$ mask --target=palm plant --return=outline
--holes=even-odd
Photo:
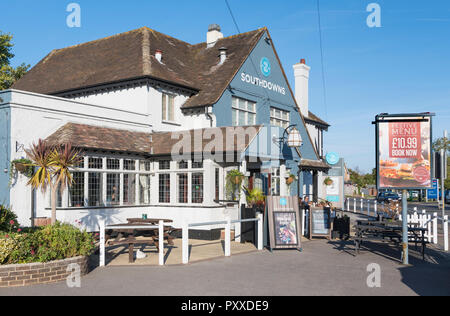
[[[52,215],[51,220],[52,224],[56,223],[56,197],[58,188],[62,191],[67,187],[72,185],[73,179],[70,169],[76,167],[81,161],[81,152],[73,148],[71,144],[66,144],[62,146],[52,146],[40,138],[37,144],[33,144],[30,149],[24,151],[32,162],[32,166],[36,168],[35,172],[28,182],[34,189],[40,189],[45,193],[50,186],[51,196],[51,201]]]

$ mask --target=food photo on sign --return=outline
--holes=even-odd
[[[378,143],[379,145],[379,188],[426,188],[431,186],[431,119],[421,121],[422,117],[410,117],[403,120],[398,118],[392,122],[387,121],[379,125]]]

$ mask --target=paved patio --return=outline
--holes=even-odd
[[[191,239],[189,242],[189,259],[190,263],[219,258],[224,256],[224,242],[219,240],[213,241],[204,241]],[[123,266],[130,265],[129,261],[128,246],[116,246],[114,247],[106,247],[107,253],[105,260],[106,266]],[[182,264],[182,239],[174,239],[174,246],[170,246],[165,243],[165,265],[178,265]],[[135,247],[135,254],[138,249],[146,254],[148,256],[143,259],[136,259],[132,265],[151,265],[155,266],[159,265],[159,256],[156,247],[152,246],[143,246],[141,247]],[[256,247],[250,243],[242,243],[230,242],[231,254],[239,254],[257,251]]]
[[[0,295],[158,295],[203,296],[226,295],[224,296],[319,295],[450,295],[450,260],[449,255],[432,248],[427,251],[427,261],[421,261],[419,253],[411,249],[411,266],[405,267],[399,263],[399,251],[384,244],[367,244],[368,248],[355,257],[353,244],[349,242],[320,240],[305,241],[303,253],[290,250],[269,252],[267,251],[233,255],[229,258],[221,258],[187,265],[157,266],[148,266],[136,265],[96,268],[89,274],[82,278],[81,288],[68,288],[65,283],[20,288],[0,289]],[[372,263],[378,263],[381,268],[381,288],[369,288],[366,281],[368,277],[367,266]]]

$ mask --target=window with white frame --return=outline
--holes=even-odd
[[[183,204],[189,203],[188,202],[188,176],[190,176],[186,173],[181,173],[177,175],[178,185],[178,203]]]
[[[170,203],[171,199],[170,198],[170,174],[159,174],[159,203]]]
[[[119,193],[120,187],[120,174],[116,173],[118,174],[107,174],[107,195],[106,197],[107,205],[120,205],[120,191]]]
[[[271,108],[270,124],[273,126],[277,126],[280,127],[285,128],[289,127],[290,123],[290,112],[279,109],[272,107]]]
[[[163,93],[162,96],[162,119],[163,121],[174,122],[175,120],[175,96],[173,95]]]
[[[280,194],[280,168],[274,168],[272,169],[271,178],[271,187],[272,195],[275,196],[279,196]]]
[[[126,205],[134,205],[136,201],[135,197],[136,189],[136,178],[135,174],[124,174],[123,177],[123,204]]]
[[[151,163],[145,159],[125,159],[109,157],[92,157],[88,156],[86,166],[83,162],[72,171],[73,183],[69,188],[67,196],[68,200],[64,203],[64,194],[59,197],[59,205],[67,205],[72,208],[85,207],[85,202],[88,207],[105,207],[123,205],[150,204],[150,185]],[[121,201],[121,194],[123,198]]]
[[[232,126],[247,126],[256,124],[256,103],[243,99],[235,97],[232,97]]]
[[[192,203],[199,204],[203,203],[203,173],[193,173],[192,176]]]

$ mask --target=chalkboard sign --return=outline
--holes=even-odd
[[[267,209],[266,218],[268,218],[268,228],[269,233],[270,249],[296,249],[301,250],[301,218],[298,205],[298,199],[294,197],[283,197],[269,196],[267,199]]]
[[[311,209],[309,218],[310,220],[310,225],[309,230],[310,234],[310,238],[315,237],[326,237],[331,239],[331,233],[332,229],[331,224],[331,208],[324,208],[322,209]]]

